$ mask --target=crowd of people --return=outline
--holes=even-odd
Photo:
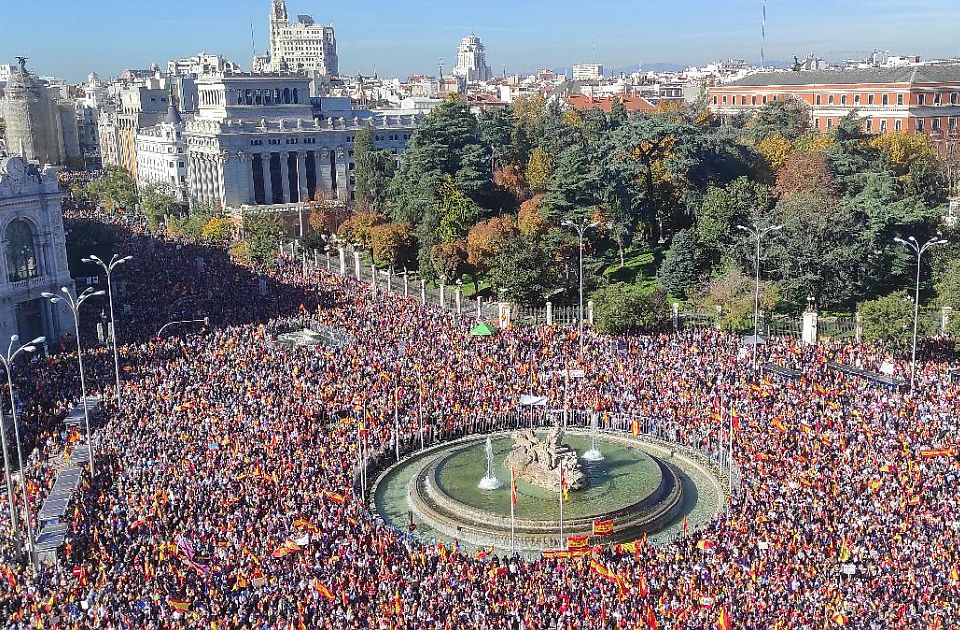
[[[960,557],[956,453],[959,385],[950,380],[951,349],[942,343],[924,351],[913,393],[830,371],[828,360],[873,370],[890,360],[901,378],[910,364],[880,346],[825,341],[809,347],[787,337],[760,347],[761,359],[799,371],[798,379],[760,378],[742,352],[740,338],[709,330],[612,337],[587,332],[582,355],[575,327],[516,327],[483,339],[469,336],[473,320],[283,258],[262,274],[235,265],[222,250],[155,237],[119,226],[121,254],[133,253],[118,300],[132,307],[118,319],[124,380],[119,405],[112,390],[112,358],[106,348],[89,343],[89,382],[104,399],[104,412],[95,424],[96,475],[85,477],[67,513],[68,535],[55,566],[23,563],[5,503],[0,511],[0,619],[10,628],[712,628],[729,623],[734,628],[948,628],[960,626]],[[570,407],[648,417],[688,442],[719,443],[731,423],[742,487],[712,519],[667,543],[601,547],[584,559],[540,559],[468,553],[389,527],[360,500],[356,474],[360,408],[371,450],[389,450],[396,436],[395,407],[402,442],[414,442],[422,424],[434,432],[457,431],[481,418],[513,411],[520,394],[542,395],[559,408],[565,395],[556,371],[575,365],[587,373],[567,393]],[[34,519],[56,477],[55,458],[77,437],[61,425],[68,404],[80,395],[75,355],[67,351],[19,365],[15,373],[25,435],[30,516]],[[340,332],[347,344],[292,349],[276,343],[276,333],[308,324]],[[185,305],[211,318],[209,328],[156,337],[158,327]]]

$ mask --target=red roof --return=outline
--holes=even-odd
[[[611,110],[612,104],[615,97],[591,97],[583,95],[574,95],[567,99],[568,104],[577,109],[583,110],[595,108],[599,108],[608,114]],[[647,111],[651,111],[655,109],[654,105],[644,98],[621,95],[619,98],[628,112]]]

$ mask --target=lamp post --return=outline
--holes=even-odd
[[[583,264],[584,242],[584,234],[586,229],[595,227],[599,224],[596,222],[588,222],[585,218],[578,223],[567,220],[562,222],[562,226],[571,227],[578,233],[579,243],[579,319],[578,326],[579,348],[581,358],[583,354],[583,326],[584,316],[583,281]]]
[[[753,343],[753,353],[752,362],[754,373],[757,369],[757,349],[759,334],[759,312],[760,290],[760,266],[761,244],[762,238],[768,233],[782,229],[784,225],[775,225],[762,228],[755,224],[751,224],[751,226],[737,225],[738,229],[748,232],[756,241],[756,274],[755,297],[755,310],[754,317],[755,323]]]
[[[182,324],[197,323],[201,323],[208,328],[209,324],[209,317],[205,317],[201,319],[178,320],[172,321],[165,324],[158,330],[157,337],[161,338],[164,330],[169,327],[176,325]]]
[[[94,460],[94,450],[92,436],[90,432],[88,407],[82,357],[82,352],[79,328],[79,310],[83,303],[91,297],[105,295],[103,290],[95,291],[89,287],[75,299],[66,287],[61,287],[64,298],[48,292],[42,292],[41,296],[48,299],[54,304],[62,302],[68,306],[74,316],[75,330],[77,343],[78,359],[81,383],[81,392],[84,412],[85,430],[87,438],[90,460],[89,459],[91,479],[93,478],[95,469]]]
[[[915,383],[916,361],[918,328],[919,308],[919,297],[921,266],[921,262],[923,253],[933,246],[946,244],[948,240],[938,237],[932,238],[921,246],[914,236],[909,236],[906,240],[896,236],[895,241],[907,247],[915,253],[917,257],[916,279],[914,305],[914,316],[912,346],[911,368],[910,383],[910,391],[913,391]]]
[[[108,293],[108,298],[110,309],[110,318],[111,334],[113,349],[115,370],[117,407],[119,408],[121,403],[121,391],[118,352],[117,333],[116,323],[112,298],[112,287],[111,276],[115,266],[131,261],[133,256],[120,257],[114,253],[109,263],[106,263],[97,256],[92,254],[86,258],[82,258],[82,262],[90,264],[97,264],[103,269],[107,277]]]
[[[25,519],[27,527],[27,541],[31,554],[33,550],[34,538],[30,513],[25,475],[25,467],[21,448],[12,380],[12,366],[17,356],[22,352],[32,353],[37,351],[38,347],[45,341],[45,337],[41,336],[13,351],[13,344],[19,340],[18,335],[12,335],[10,341],[6,356],[0,355],[0,360],[3,364],[6,374],[11,407],[11,414],[14,428],[18,459],[20,467],[20,479],[25,511]],[[0,421],[0,436],[4,452],[4,464],[6,476],[8,503],[10,508],[12,528],[16,531],[16,522],[10,483],[10,473],[6,448],[5,432]]]

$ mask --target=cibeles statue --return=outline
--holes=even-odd
[[[575,491],[587,487],[588,479],[575,450],[562,442],[564,433],[560,427],[553,427],[542,442],[531,428],[515,432],[512,436],[515,442],[513,449],[505,461],[506,466],[515,471],[517,476],[532,484],[542,488],[560,492],[561,468],[569,490]]]

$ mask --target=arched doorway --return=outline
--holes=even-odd
[[[9,282],[17,282],[35,277],[40,275],[38,260],[36,254],[34,235],[30,224],[21,219],[15,219],[8,224],[4,234],[6,263]]]

